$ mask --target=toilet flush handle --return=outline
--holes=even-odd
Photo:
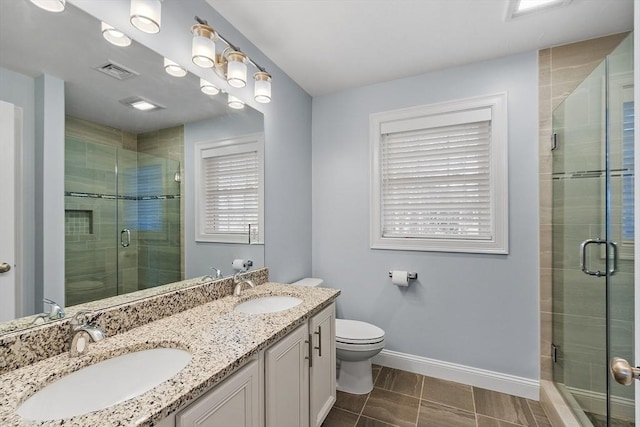
[[[321,326],[318,326],[318,332],[315,332],[313,333],[318,335],[318,346],[313,348],[316,349],[319,351],[319,357],[322,357],[322,341],[321,330]]]

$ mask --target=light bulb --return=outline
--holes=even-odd
[[[151,34],[157,33],[160,31],[161,21],[161,4],[160,0],[131,0],[130,13],[130,21],[132,25],[141,31]]]
[[[202,92],[208,95],[217,95],[220,91],[221,90],[211,83],[201,78],[200,81],[200,87]]]
[[[246,56],[243,52],[232,51],[227,53],[226,58],[228,62],[227,67],[227,81],[230,86],[238,88],[246,87],[247,67],[245,62],[246,60]]]
[[[61,12],[65,10],[66,0],[30,0],[32,3],[40,8],[50,12]]]
[[[165,70],[168,74],[173,76],[176,77],[184,77],[187,73],[187,71],[181,66],[175,62],[166,58],[164,58],[164,66]]]
[[[261,71],[255,73],[254,76],[255,83],[254,86],[254,98],[257,102],[262,103],[269,103],[271,100],[271,76],[267,72]]]
[[[230,94],[228,94],[228,106],[233,109],[243,109],[245,105],[243,101],[236,97]]]
[[[132,41],[128,36],[106,23],[102,22],[101,24],[102,34],[105,39],[112,44],[121,47],[125,47],[131,45]]]
[[[193,25],[192,30],[193,35],[192,44],[192,61],[197,65],[204,68],[212,68],[215,64],[215,40],[217,39],[217,35],[211,27],[203,24]]]

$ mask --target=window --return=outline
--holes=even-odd
[[[263,242],[263,166],[264,141],[263,134],[255,134],[219,141],[198,143],[195,148],[196,204],[196,241],[226,243],[250,243],[255,244]]]
[[[378,249],[508,254],[507,153],[507,106],[506,93],[489,96],[372,114],[370,122],[371,126],[372,195],[371,200],[371,248]]]

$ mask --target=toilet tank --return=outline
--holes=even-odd
[[[323,279],[317,278],[304,278],[302,279],[297,281],[291,284],[302,286],[317,287],[322,285],[323,283]]]

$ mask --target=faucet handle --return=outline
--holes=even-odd
[[[214,278],[217,279],[223,278],[223,276],[221,270],[215,267],[210,267],[210,271],[211,270],[215,272],[215,274]]]
[[[43,298],[43,302],[50,305],[51,306],[50,310],[49,315],[48,315],[50,319],[60,319],[64,317],[66,313],[65,312],[64,308],[54,301],[47,298]]]
[[[81,309],[74,315],[71,321],[71,327],[74,328],[84,325],[88,323],[87,314],[91,314],[91,310],[85,309]]]

